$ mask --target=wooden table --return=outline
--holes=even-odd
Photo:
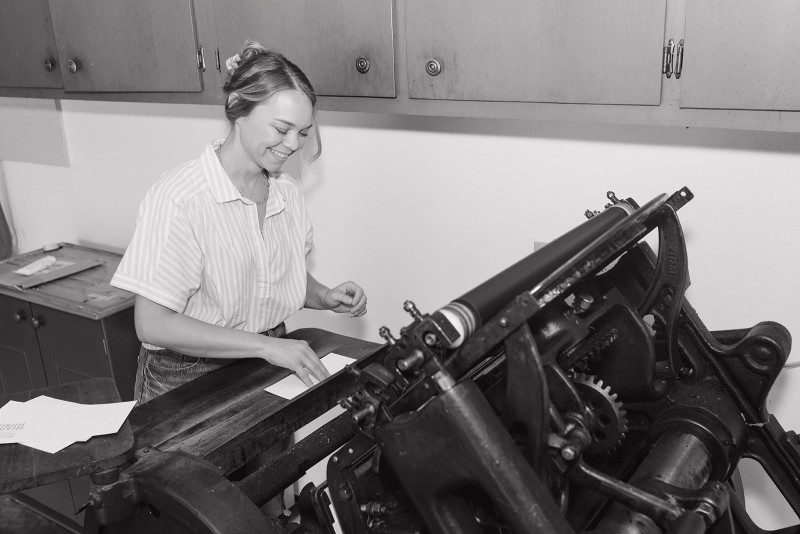
[[[0,444],[0,494],[8,493],[83,476],[120,466],[130,461],[134,438],[127,420],[116,434],[96,436],[85,442],[76,443],[56,453],[52,454],[18,444]],[[120,402],[120,397],[114,382],[111,378],[97,378],[34,390],[0,397],[0,407],[12,400],[23,402],[42,395],[58,399],[85,404],[94,404]]]

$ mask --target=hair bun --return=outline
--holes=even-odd
[[[242,49],[239,54],[241,61],[245,61],[256,55],[258,55],[267,53],[268,49],[258,42],[248,39],[244,44]]]

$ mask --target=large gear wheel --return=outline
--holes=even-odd
[[[577,374],[573,380],[574,385],[582,397],[587,407],[595,413],[596,424],[592,431],[592,443],[586,452],[590,454],[600,453],[611,450],[620,444],[628,431],[626,413],[623,407],[622,403],[617,401],[617,395],[611,392],[610,387],[604,385],[602,380],[592,375],[582,374]]]

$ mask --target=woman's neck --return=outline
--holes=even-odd
[[[252,161],[236,139],[230,135],[223,142],[217,151],[220,161],[228,176],[234,185],[242,191],[249,191],[254,189],[258,189],[263,178],[263,170],[256,164]]]

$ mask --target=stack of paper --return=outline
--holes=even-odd
[[[10,401],[0,409],[0,444],[19,443],[50,453],[54,453],[76,442],[82,442],[99,435],[112,434],[118,432],[134,406],[136,401],[104,404],[85,405],[56,399],[45,396],[40,396],[25,402]]]
[[[292,374],[266,388],[266,391],[286,399],[291,399],[309,389],[300,379],[296,374]],[[334,353],[330,353],[320,359],[331,375],[345,368],[348,364],[353,363],[355,359]],[[311,381],[315,384],[319,382],[312,376]]]

